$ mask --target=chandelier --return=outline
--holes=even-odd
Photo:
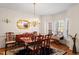
[[[33,27],[37,27],[40,23],[39,19],[37,18],[36,17],[36,3],[33,3],[34,9],[34,18],[32,22]]]
[[[19,19],[17,22],[17,27],[20,29],[29,29],[34,27],[36,27],[34,28],[39,27],[40,22],[38,18],[36,16],[36,3],[33,3],[33,17],[34,17],[31,21],[28,19]]]

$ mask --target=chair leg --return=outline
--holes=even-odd
[[[7,53],[7,45],[5,45],[5,56]]]
[[[7,53],[6,52],[8,51],[5,50],[5,56]]]

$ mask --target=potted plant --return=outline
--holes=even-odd
[[[70,35],[68,35],[72,38],[73,42],[73,51],[71,51],[75,54],[77,54],[76,47],[76,41],[77,37],[76,39],[77,34],[77,32],[74,36],[74,37]]]

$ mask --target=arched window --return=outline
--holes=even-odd
[[[66,20],[56,20],[55,23],[55,27],[54,25],[55,30],[55,34],[59,35],[60,34],[65,35],[63,36],[67,37],[68,33],[69,22],[68,19],[64,19]]]

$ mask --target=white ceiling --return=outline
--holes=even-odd
[[[48,15],[58,13],[66,10],[74,4],[68,3],[36,3],[35,8],[36,11],[35,11],[37,15]],[[0,7],[2,7],[6,8],[11,9],[22,12],[27,13],[33,14],[34,12],[34,7],[33,3],[0,3]]]

